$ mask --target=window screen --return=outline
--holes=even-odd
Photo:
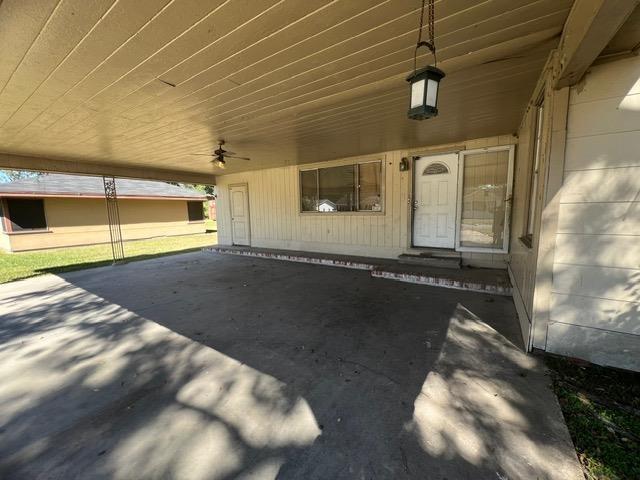
[[[188,217],[189,221],[202,221],[204,218],[203,207],[203,203],[198,201],[187,201],[188,211]]]
[[[47,228],[44,210],[44,201],[41,199],[7,199],[8,212],[8,216],[10,220],[12,231],[19,231],[41,229]]]

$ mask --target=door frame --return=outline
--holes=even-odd
[[[243,182],[241,183],[228,184],[229,198],[229,217],[230,221],[231,241],[232,245],[237,245],[234,242],[233,228],[232,197],[232,189],[235,187],[246,187],[246,199],[247,215],[248,219],[247,224],[247,231],[248,245],[246,246],[251,246],[251,219],[250,210],[249,193],[248,182]]]
[[[414,244],[415,212],[413,206],[416,201],[416,164],[419,159],[427,157],[434,157],[444,155],[458,155],[458,177],[456,180],[456,200],[459,196],[460,186],[459,181],[460,163],[460,159],[459,155],[461,150],[456,150],[433,152],[426,152],[423,154],[417,153],[411,157],[411,168],[410,170],[412,178],[411,183],[411,194],[409,203],[410,219],[409,244],[411,249],[423,249],[425,250],[434,249],[450,251],[455,251],[457,242],[458,232],[458,199],[456,202],[456,210],[454,217],[456,224],[456,229],[454,243],[454,247],[451,248],[439,247],[419,246]]]
[[[494,253],[508,253],[510,240],[510,225],[513,195],[514,160],[515,156],[515,144],[467,150],[462,150],[458,153],[459,157],[458,168],[458,191],[457,208],[456,229],[455,250],[461,252]],[[505,206],[504,230],[503,235],[504,240],[502,249],[475,247],[465,247],[460,245],[460,237],[461,223],[464,167],[465,156],[480,153],[495,152],[498,151],[509,151]]]

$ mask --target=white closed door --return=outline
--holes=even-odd
[[[420,247],[451,248],[455,247],[458,168],[458,154],[445,154],[423,157],[415,161],[414,177],[413,228],[413,245]]]
[[[232,242],[235,245],[241,245],[250,246],[250,223],[249,214],[248,189],[247,185],[231,186],[230,189],[231,220]]]

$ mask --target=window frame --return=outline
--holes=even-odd
[[[192,200],[188,200],[186,201],[187,205],[187,217],[188,223],[202,223],[205,221],[204,212],[204,202],[200,201]],[[193,220],[191,219],[190,208],[190,204],[194,204],[192,203],[199,203],[201,207],[202,213],[202,218],[197,220]]]
[[[298,193],[297,191],[298,213],[301,215],[319,215],[323,216],[340,215],[384,215],[385,209],[384,193],[385,189],[385,158],[375,158],[366,160],[341,162],[336,164],[317,166],[310,168],[299,168],[298,173]],[[325,212],[318,210],[303,210],[302,199],[302,172],[316,171],[316,190],[319,200],[320,190],[320,170],[324,169],[348,166],[354,166],[354,180],[355,198],[354,203],[359,209],[360,201],[360,186],[359,182],[360,174],[360,165],[378,163],[380,166],[380,210],[362,210]]]
[[[40,233],[46,233],[50,232],[45,203],[45,199],[40,197],[6,197],[2,199],[3,207],[3,233],[13,235],[35,234]],[[10,205],[10,201],[19,201],[22,200],[40,201],[42,205],[43,217],[45,226],[41,228],[32,228],[15,230],[13,227],[13,223]]]
[[[536,228],[535,221],[538,201],[540,174],[543,146],[543,136],[545,124],[545,117],[546,109],[545,107],[544,86],[542,92],[535,103],[532,110],[531,143],[529,159],[529,163],[527,167],[527,182],[525,204],[525,213],[520,242],[530,249],[533,247],[533,240]]]

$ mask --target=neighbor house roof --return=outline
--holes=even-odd
[[[55,174],[44,174],[39,176],[0,184],[0,197],[65,197],[104,198],[104,189],[102,177]],[[117,197],[122,198],[155,199],[180,199],[206,201],[206,195],[192,188],[173,185],[165,182],[117,178],[116,183]]]

